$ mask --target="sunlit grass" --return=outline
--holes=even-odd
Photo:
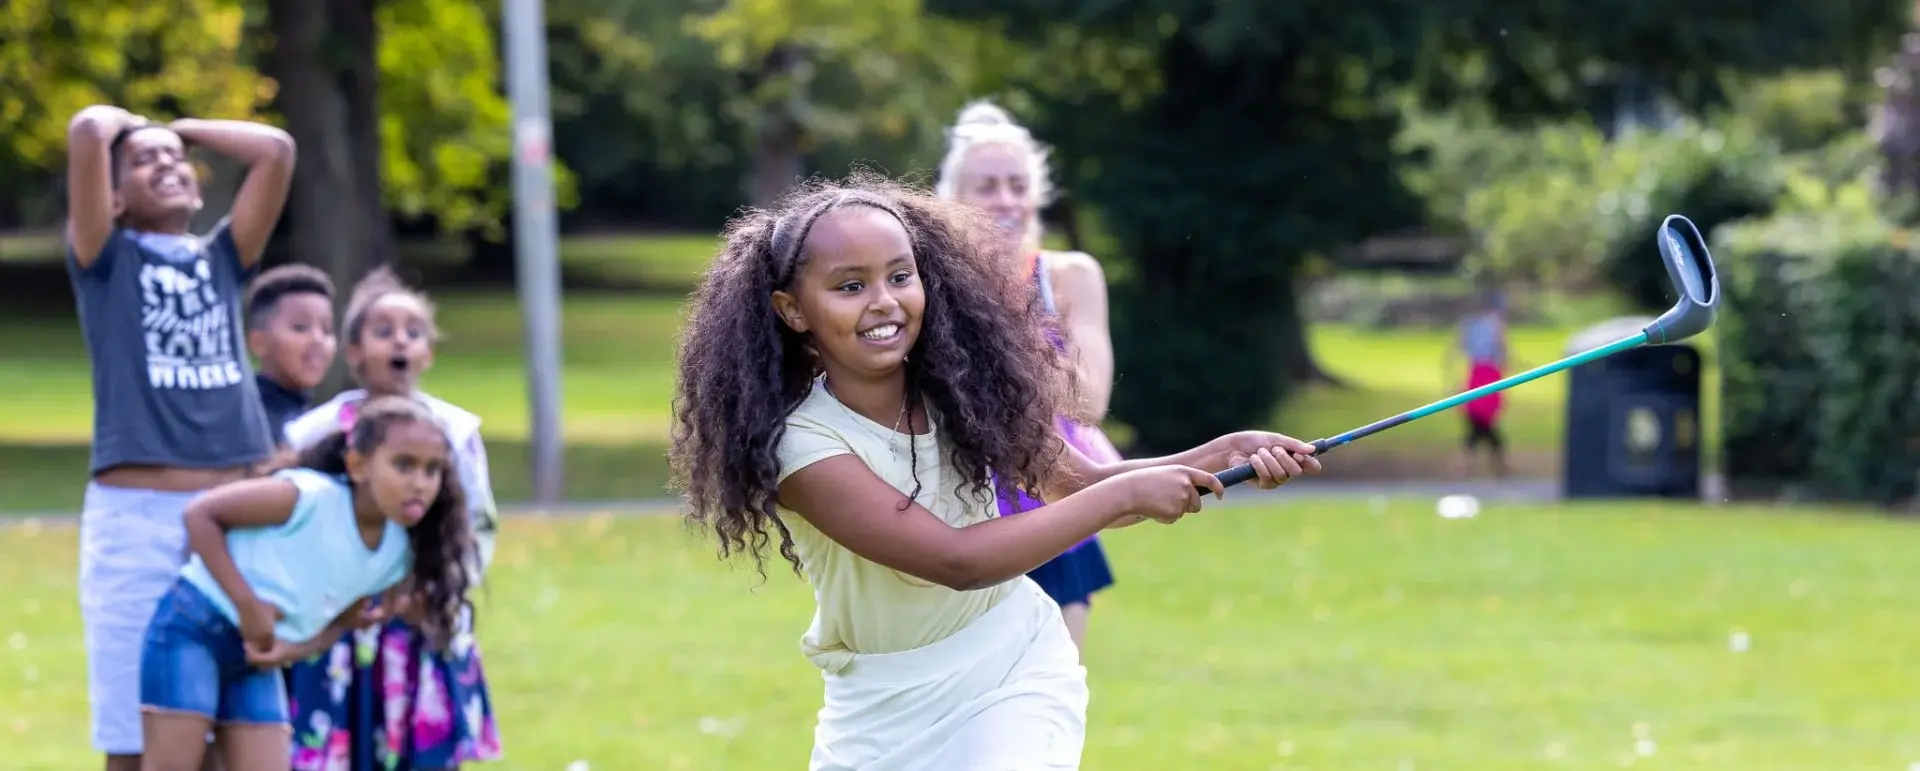
[[[1850,514],[1659,506],[1489,507],[1473,520],[1440,520],[1423,500],[1370,504],[1299,500],[1286,505],[1217,508],[1171,527],[1134,527],[1106,538],[1119,583],[1096,606],[1088,655],[1093,690],[1086,769],[1509,769],[1553,768],[1900,769],[1920,758],[1920,732],[1914,729],[1920,670],[1908,664],[1920,624],[1909,611],[1912,524]],[[482,608],[481,637],[508,754],[495,768],[551,771],[583,759],[594,769],[771,769],[803,766],[822,686],[796,646],[813,609],[808,588],[776,563],[762,586],[747,568],[722,566],[672,518],[510,519]],[[84,668],[74,588],[75,530],[61,526],[0,528],[0,756],[11,771],[81,769],[97,763],[86,747]],[[1736,633],[1748,634],[1744,651],[1729,646]]]

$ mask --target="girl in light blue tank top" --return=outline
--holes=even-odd
[[[436,645],[445,645],[467,600],[474,546],[446,433],[425,405],[404,397],[369,400],[350,434],[336,433],[300,455],[300,466],[213,489],[189,505],[184,516],[192,554],[178,581],[154,611],[143,650],[140,688],[147,755],[164,767],[200,767],[208,729],[216,731],[215,745],[229,768],[286,768],[291,755],[287,694],[280,668],[323,651],[352,627],[381,622],[387,613],[416,614]],[[378,613],[364,610],[374,596],[381,596]]]

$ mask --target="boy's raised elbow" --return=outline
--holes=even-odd
[[[267,127],[267,135],[269,139],[270,150],[265,159],[267,163],[288,167],[293,166],[297,153],[297,144],[293,137],[285,131],[276,127]]]
[[[104,118],[103,111],[108,108],[99,104],[80,110],[70,119],[68,130],[69,141],[81,141],[110,139],[109,132],[109,121]]]

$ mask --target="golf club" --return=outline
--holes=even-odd
[[[1641,346],[1676,343],[1701,333],[1713,323],[1720,300],[1720,287],[1707,246],[1699,231],[1686,217],[1676,214],[1665,217],[1655,239],[1678,298],[1675,305],[1638,333],[1592,349],[1337,435],[1313,441],[1316,456],[1370,435],[1457,407],[1470,401]],[[1223,486],[1232,486],[1253,479],[1257,475],[1251,463],[1230,468],[1216,476]]]

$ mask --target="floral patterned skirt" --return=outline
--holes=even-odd
[[[292,771],[432,771],[499,759],[503,753],[468,613],[448,650],[438,654],[429,649],[421,632],[399,619],[346,635],[324,655],[292,665],[287,669],[293,737]]]

